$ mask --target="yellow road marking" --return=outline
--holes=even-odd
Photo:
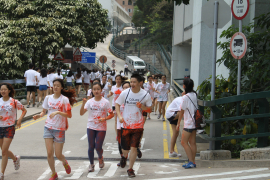
[[[29,126],[44,120],[47,118],[47,115],[43,117],[40,119],[34,121],[36,122],[33,122],[24,126],[19,129],[16,129],[16,131],[23,129]]]

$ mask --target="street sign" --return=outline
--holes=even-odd
[[[82,54],[82,59],[81,63],[95,63],[96,57],[96,53],[94,52],[81,52]]]
[[[56,56],[55,54],[54,60],[64,60],[64,59],[63,55],[59,52]]]
[[[112,64],[112,68],[115,68],[116,65],[114,64]]]
[[[82,61],[82,54],[79,48],[77,48],[74,53],[73,56],[73,60],[76,61]]]
[[[240,32],[238,32],[234,34],[231,40],[230,45],[230,51],[232,55],[235,59],[240,59],[245,55],[247,48],[247,42],[246,38],[244,34]]]
[[[214,5],[215,1],[218,1],[219,3],[218,16],[218,28],[223,28],[231,19],[231,13],[230,6],[223,0],[211,0],[203,2],[202,11],[201,17],[202,15],[202,20],[209,28],[213,28],[214,26]]]
[[[244,19],[246,16],[249,10],[249,0],[233,0],[231,6],[231,11],[235,19],[240,20]]]
[[[116,61],[114,60],[112,60],[112,63],[116,63]]]
[[[101,55],[99,59],[101,63],[106,63],[107,61],[107,57],[103,55],[102,56]]]

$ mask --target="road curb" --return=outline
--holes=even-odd
[[[216,168],[231,168],[235,167],[240,168],[259,167],[269,167],[270,165],[270,160],[239,160],[233,159],[235,160],[211,160],[213,161],[205,160],[196,160],[196,163],[197,167]]]

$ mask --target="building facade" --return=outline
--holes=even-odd
[[[189,5],[182,4],[179,6],[174,5],[174,10],[173,43],[171,72],[172,74],[172,79],[183,78],[186,76],[190,76],[194,81],[194,88],[196,89],[205,79],[209,78],[212,73],[213,36],[214,32],[214,28],[209,28],[202,20],[202,7],[207,3],[211,3],[211,0],[201,0],[199,1],[195,0],[191,0]],[[253,22],[253,18],[270,11],[270,0],[250,0],[250,7],[249,11],[247,15],[243,20],[243,26]],[[239,21],[234,18],[231,13],[230,21],[222,28],[218,30],[218,37],[217,42],[223,42],[228,40],[219,38],[222,32],[227,29],[232,25],[239,28]],[[229,75],[229,71],[224,64],[216,64],[216,75],[221,75],[226,79]],[[217,59],[222,58],[222,50],[217,49]],[[232,0],[223,0],[231,7]]]
[[[129,14],[130,17],[132,17],[134,12],[134,7],[136,4],[136,0],[116,0],[116,2],[120,4]]]

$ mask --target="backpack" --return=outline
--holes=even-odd
[[[205,122],[204,115],[202,113],[195,105],[188,95],[187,96],[190,100],[194,106],[195,108],[194,116],[192,117],[190,112],[188,109],[188,111],[190,115],[194,120],[195,124],[195,128],[197,129],[201,129],[205,126]]]

